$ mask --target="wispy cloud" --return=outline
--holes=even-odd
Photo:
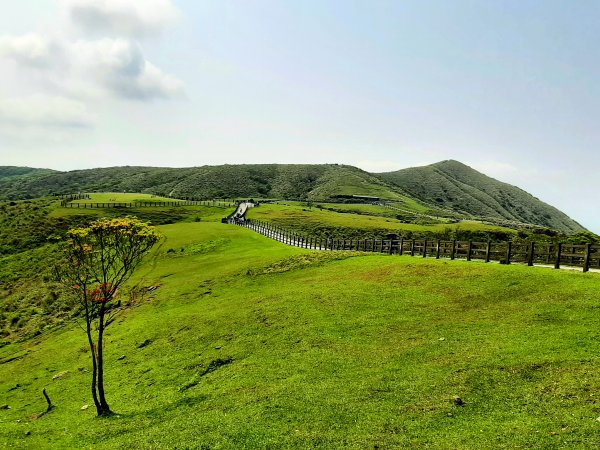
[[[176,22],[179,16],[179,12],[169,0],[64,0],[63,4],[67,9],[69,15],[75,25],[84,31],[95,34],[113,34],[123,36],[141,37],[159,33]]]
[[[19,65],[40,68],[46,68],[51,66],[55,63],[58,50],[57,46],[49,39],[34,33],[30,33],[20,36],[0,36],[0,57],[3,57],[15,60]]]
[[[176,78],[163,72],[145,58],[139,44],[129,40],[105,38],[97,41],[79,41],[69,46],[69,52],[72,69],[96,84],[96,86],[105,90],[114,96],[122,98],[138,100],[150,100],[158,98],[166,99],[175,97],[181,94],[183,90],[183,83]]]
[[[185,89],[183,83],[173,75],[166,73],[146,58],[138,38],[159,33],[175,21],[180,13],[168,0],[66,0],[61,3],[72,26],[64,26],[64,32],[51,34],[33,31],[22,35],[0,36],[0,59],[12,62],[17,74],[18,90],[32,93],[26,97],[5,99],[0,101],[0,115],[5,122],[44,126],[67,127],[90,127],[95,119],[86,112],[95,108],[96,103],[108,99],[139,101],[165,100],[180,97]]]
[[[57,96],[35,95],[28,97],[18,98],[0,99],[0,120],[5,123],[21,126],[66,127],[81,128],[87,128],[93,126],[94,121],[92,115],[88,112],[84,103],[63,97]]]

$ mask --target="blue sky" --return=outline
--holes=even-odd
[[[48,0],[25,0],[4,6],[0,22],[0,164],[70,169],[119,165],[184,166],[231,163],[347,163],[372,171],[385,171],[457,158],[490,176],[517,185],[562,210],[595,232],[600,232],[600,211],[594,197],[600,146],[600,62],[597,45],[600,40],[600,1],[318,1]]]

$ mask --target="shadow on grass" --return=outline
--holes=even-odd
[[[150,418],[156,418],[176,410],[183,407],[193,407],[207,400],[209,397],[203,393],[195,396],[187,396],[173,402],[165,404],[157,405],[152,408],[128,413],[119,413],[117,412],[110,416],[101,419],[110,420],[132,419],[141,417]]]

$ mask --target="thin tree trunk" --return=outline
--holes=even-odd
[[[103,366],[103,344],[104,322],[104,314],[102,311],[99,318],[98,341],[98,392],[100,403],[101,413],[98,414],[104,416],[111,415],[112,413],[108,404],[105,397],[104,387]]]
[[[93,365],[92,380],[91,387],[92,395],[97,412],[98,415],[101,415],[102,411],[100,403],[98,399],[97,390],[97,360],[96,349],[92,338],[90,325],[88,322],[86,333],[87,331],[88,340],[92,357],[92,367]]]
[[[94,402],[98,415],[101,415],[102,410],[100,403],[98,399],[97,390],[97,361],[96,348],[93,341],[91,325],[92,325],[92,320],[90,308],[87,302],[86,298],[83,299],[85,309],[86,327],[86,332],[92,358],[92,369],[93,367],[92,376],[91,389]],[[84,291],[86,288],[84,285]]]

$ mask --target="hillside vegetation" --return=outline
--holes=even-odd
[[[60,172],[6,167],[0,168],[0,199],[25,199],[57,194],[70,194],[80,192],[134,192],[179,198],[211,199],[216,198],[264,198],[292,200],[352,202],[355,196],[372,197],[422,215],[481,220],[512,227],[529,224],[569,233],[584,231],[583,227],[564,214],[520,189],[490,178],[456,161],[447,161],[433,165],[381,174],[371,174],[352,166],[332,164],[318,165],[280,165],[276,164],[207,166],[187,168],[119,167]]]
[[[599,275],[528,267],[339,252],[313,252],[285,246],[240,227],[200,221],[159,226],[166,240],[150,254],[126,290],[139,293],[137,305],[108,330],[106,352],[107,397],[117,416],[99,422],[89,404],[90,363],[83,332],[74,324],[42,333],[34,339],[8,343],[0,351],[0,426],[0,448],[225,448],[430,448],[435,449],[598,448],[599,388],[600,320],[597,315]],[[42,388],[46,388],[56,407],[46,415]],[[461,407],[452,402],[454,395],[465,401]]]
[[[576,232],[585,230],[582,226],[555,208],[544,203],[530,194],[518,188],[491,178],[457,161],[449,160],[423,167],[405,169],[394,172],[380,174],[381,178],[401,189],[420,201],[433,204],[480,218],[502,219],[538,225],[557,230],[569,232]]]
[[[30,179],[41,176],[55,173],[57,172],[49,169],[39,169],[26,167],[4,166],[0,166],[0,180],[11,178]]]
[[[72,309],[68,302],[68,295],[62,287],[53,281],[52,269],[57,259],[59,248],[58,244],[70,227],[83,225],[101,217],[120,217],[126,215],[134,215],[155,225],[183,222],[218,221],[230,212],[230,208],[215,206],[160,207],[122,209],[116,208],[82,209],[61,208],[56,200],[39,199],[0,204],[0,347],[6,342],[33,336],[62,324],[71,317]],[[127,194],[111,194],[106,200],[113,198],[123,201],[128,198]]]
[[[320,204],[310,207],[297,202],[279,202],[275,204],[263,204],[259,207],[250,209],[247,215],[248,219],[255,219],[268,222],[299,234],[323,238],[364,239],[382,239],[391,233],[406,238],[418,237],[446,239],[501,240],[509,240],[517,236],[517,230],[471,221],[463,221],[459,223],[450,223],[444,220],[422,219],[416,223],[407,223],[402,220],[402,215],[393,209],[369,205],[346,205]]]

